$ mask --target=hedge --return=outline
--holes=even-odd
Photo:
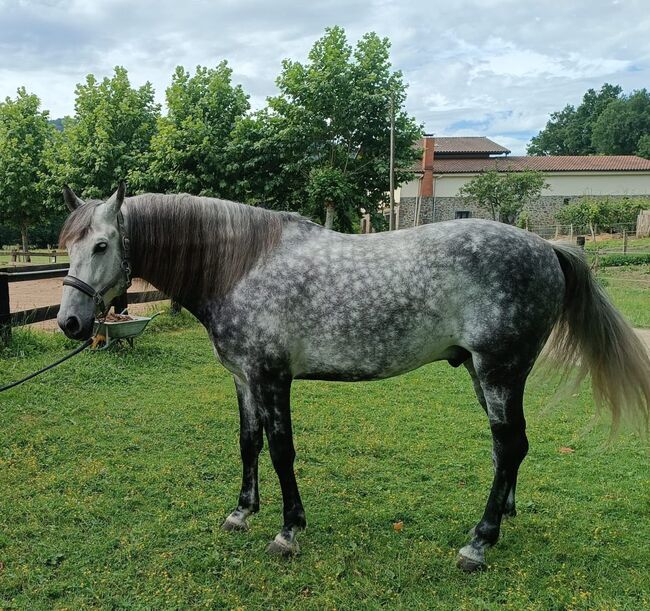
[[[650,253],[643,253],[639,254],[609,254],[600,256],[598,262],[600,267],[609,267],[624,266],[644,264],[650,264]]]

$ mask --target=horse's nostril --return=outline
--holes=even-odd
[[[79,319],[75,316],[71,316],[66,319],[65,324],[65,330],[69,333],[73,335],[79,332],[81,325]]]

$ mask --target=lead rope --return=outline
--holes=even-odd
[[[19,385],[57,366],[89,347],[93,342],[94,338],[90,338],[81,345],[65,356],[57,361],[45,367],[40,370],[29,375],[22,379],[4,386],[0,387],[0,392],[3,392]]]

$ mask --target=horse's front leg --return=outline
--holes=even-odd
[[[263,431],[260,404],[256,399],[249,384],[235,377],[240,417],[240,447],[243,469],[242,484],[237,508],[226,518],[222,528],[228,531],[244,531],[248,529],[247,517],[259,510],[258,463],[258,458],[263,445]]]
[[[284,520],[282,529],[267,548],[267,553],[289,556],[299,553],[299,547],[296,537],[297,532],[306,527],[305,515],[294,472],[295,451],[293,441],[290,407],[290,399],[291,377],[281,375],[261,382],[258,391],[264,406],[264,423],[272,462],[279,479],[283,498],[283,514]]]

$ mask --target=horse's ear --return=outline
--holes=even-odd
[[[106,204],[111,210],[113,212],[117,214],[124,201],[126,192],[126,185],[124,181],[121,181],[118,186],[116,192],[107,200]]]
[[[71,212],[72,212],[85,203],[85,202],[76,196],[76,195],[68,185],[64,185],[63,190],[64,201]]]

